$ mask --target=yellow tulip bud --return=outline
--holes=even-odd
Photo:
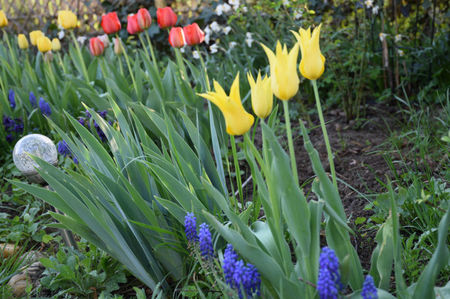
[[[58,11],[58,23],[62,28],[67,29],[72,29],[76,27],[77,25],[77,16],[72,12],[68,10]]]
[[[26,49],[30,46],[29,45],[28,41],[25,35],[23,34],[19,34],[18,37],[18,44],[20,49]]]
[[[239,86],[239,73],[231,86],[230,95],[228,96],[218,82],[214,80],[214,87],[215,91],[204,94],[199,94],[199,95],[215,104],[221,111],[225,119],[227,133],[231,135],[242,135],[248,131],[252,126],[254,122],[254,117],[243,109],[240,97]]]
[[[8,25],[8,20],[3,10],[0,10],[0,27],[4,27]]]
[[[57,50],[58,52],[61,48],[61,44],[58,38],[54,38],[51,43],[51,50],[56,52]]]
[[[282,46],[278,40],[276,48],[276,55],[269,48],[262,44],[261,45],[265,51],[270,63],[271,88],[273,93],[281,100],[289,100],[298,92],[300,80],[299,79],[296,67],[299,47],[297,43],[288,53],[286,45]]]
[[[273,104],[273,95],[271,87],[271,82],[269,77],[265,75],[264,79],[261,79],[261,75],[259,72],[256,82],[255,82],[253,77],[250,72],[247,75],[248,79],[251,89],[251,97],[252,107],[254,112],[258,117],[263,118],[267,117],[271,113]]]
[[[37,41],[39,38],[40,37],[44,35],[42,31],[38,30],[36,30],[29,33],[31,43],[33,46],[37,46]]]
[[[43,53],[45,53],[51,50],[52,48],[52,44],[49,38],[48,38],[44,36],[40,36],[37,41],[37,46],[39,51]]]
[[[322,75],[324,71],[325,57],[321,54],[319,42],[320,33],[321,25],[320,25],[314,29],[312,35],[309,27],[306,31],[302,27],[299,32],[300,33],[294,32],[293,33],[299,42],[302,56],[301,61],[299,67],[301,74],[306,78],[312,80],[316,80]]]

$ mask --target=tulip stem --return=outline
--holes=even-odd
[[[118,55],[118,60],[119,68],[121,75],[125,76],[124,75],[123,66],[122,64],[121,55]]]
[[[64,64],[64,63],[59,52],[58,51],[57,56],[59,61],[64,74],[66,74],[66,70]]]
[[[236,148],[235,139],[233,135],[230,135],[230,139],[231,143],[232,151],[234,162],[236,177],[237,184],[240,196],[240,199],[242,204],[241,209],[244,210],[244,200],[242,188],[242,184],[240,172],[239,163],[238,161]]]
[[[174,48],[176,59],[178,65],[180,69],[181,76],[183,80],[187,81],[187,73],[183,60],[180,50],[178,48]]]
[[[148,50],[146,46],[142,37],[142,34],[140,33],[139,32],[138,36],[143,48],[144,48],[144,51],[148,60],[150,61],[151,60],[150,58],[150,54],[149,56]]]
[[[316,103],[317,108],[321,126],[325,142],[330,168],[332,176],[333,184],[337,190],[336,174],[333,159],[333,153],[332,153],[328,135],[327,132],[323,115],[317,87],[316,80],[311,80],[311,82],[313,86]]]
[[[147,30],[146,29],[145,34],[146,38],[149,45],[150,50],[152,59],[154,65],[156,70],[158,69],[156,58],[153,48],[152,43]]]
[[[132,70],[128,55],[124,45],[118,35],[116,35],[116,38],[119,40],[120,46],[124,55],[125,59],[132,81],[136,93],[136,97],[139,98],[139,94],[136,82],[134,76],[133,70]]]
[[[286,130],[288,141],[289,150],[291,161],[291,166],[294,177],[295,182],[298,183],[298,175],[296,162],[294,148],[292,135],[290,119],[288,105],[288,101],[284,100],[283,99],[284,117],[285,115]]]
[[[81,50],[79,46],[75,36],[72,29],[71,31],[70,29],[70,33],[76,48],[80,61],[81,65],[81,69],[87,83],[89,84],[89,78],[88,74],[83,57],[82,56]]]
[[[210,85],[209,79],[206,66],[200,51],[198,45],[196,45],[196,51],[197,51],[199,55],[202,68],[204,73],[205,83],[206,88],[208,92],[211,90]]]

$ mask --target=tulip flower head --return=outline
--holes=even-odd
[[[185,38],[183,31],[184,30],[180,27],[172,27],[169,33],[169,42],[172,47],[179,48],[183,47],[186,43]]]
[[[37,45],[38,38],[44,35],[42,31],[38,30],[34,30],[36,31],[33,31],[29,33],[30,37],[31,44],[34,46],[38,46]]]
[[[54,38],[51,43],[51,50],[55,52],[61,50],[61,44],[58,38]]]
[[[107,48],[109,45],[110,44],[108,35],[106,34],[104,34],[97,37],[102,41],[102,42],[105,48]]]
[[[110,12],[109,14],[103,15],[101,21],[101,25],[103,29],[106,34],[110,34],[118,32],[121,28],[121,24],[119,20],[116,12]]]
[[[113,38],[113,43],[114,53],[117,55],[119,55],[123,53],[123,50],[121,46],[120,41],[118,38]]]
[[[139,9],[136,15],[137,15],[137,19],[139,27],[143,30],[148,29],[150,26],[152,22],[152,19],[150,14],[148,10],[144,8],[140,8],[142,9]]]
[[[37,41],[37,46],[39,51],[43,53],[45,53],[51,50],[52,48],[52,43],[49,38],[48,38],[45,36],[40,36]]]
[[[250,71],[247,75],[248,81],[250,85],[251,89],[251,97],[252,107],[254,112],[258,117],[263,118],[267,117],[271,113],[273,104],[273,95],[271,87],[271,79],[267,76],[262,79],[259,72],[256,83]]]
[[[301,52],[302,56],[300,64],[299,69],[302,75],[306,78],[310,80],[315,80],[321,77],[324,71],[325,57],[321,54],[319,42],[321,24],[315,28],[311,35],[311,29],[304,30],[302,27],[299,32],[293,32],[300,45]]]
[[[231,87],[230,93],[229,97],[218,82],[214,80],[214,92],[210,92],[198,95],[214,103],[221,111],[225,119],[227,133],[231,135],[242,135],[248,131],[252,126],[254,122],[254,117],[243,109],[240,97],[239,86],[239,73],[235,79]]]
[[[185,26],[183,29],[184,34],[186,42],[187,45],[191,46],[199,44],[203,42],[205,38],[205,34],[200,28],[197,23],[193,23],[193,24]]]
[[[171,7],[165,7],[163,8],[158,8],[157,11],[157,20],[158,24],[161,29],[172,27],[176,25],[177,20],[177,16]]]
[[[67,10],[63,10],[58,12],[58,25],[65,29],[72,29],[77,27],[77,21],[78,23],[77,16],[71,11]]]
[[[278,40],[276,48],[276,53],[272,52],[269,48],[262,44],[261,45],[265,51],[270,63],[271,88],[275,96],[282,100],[289,100],[296,94],[299,88],[299,79],[296,66],[297,62],[299,46],[296,43],[289,53],[286,45],[282,46]]]
[[[89,49],[92,55],[95,56],[99,56],[103,54],[104,50],[104,45],[102,41],[97,37],[94,37],[90,39],[89,44]]]
[[[25,35],[23,34],[19,34],[18,37],[18,44],[20,49],[26,49],[30,46],[29,45],[28,41]]]
[[[132,35],[135,34],[139,33],[143,31],[139,25],[137,15],[133,14],[135,15],[129,15],[127,18],[127,29],[128,33]]]
[[[3,10],[0,10],[0,27],[4,27],[8,25],[8,20]]]

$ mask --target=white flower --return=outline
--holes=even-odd
[[[79,36],[77,39],[78,42],[82,45],[83,45],[87,38],[86,36]]]
[[[365,0],[365,2],[364,2],[367,8],[371,8],[373,5],[373,0]]]
[[[224,13],[227,13],[231,11],[232,9],[230,5],[226,3],[225,2],[222,6],[222,9]]]
[[[251,47],[253,42],[254,42],[253,38],[252,37],[252,33],[248,32],[247,31],[246,36],[245,42],[247,43],[248,47]]]
[[[235,10],[237,10],[240,4],[240,1],[238,0],[229,0],[229,4],[234,7],[232,8]]]
[[[229,43],[229,48],[232,49],[237,46],[237,42],[233,41]]]
[[[183,53],[185,53],[185,47],[181,47],[183,48],[180,48],[180,52]]]
[[[195,59],[200,59],[200,55],[198,51],[196,50],[192,52],[194,60]]]
[[[245,6],[243,6],[242,9],[243,12],[246,13],[248,12],[248,8]]]
[[[372,8],[372,13],[375,15],[377,15],[379,10],[379,6],[377,5]]]
[[[294,18],[294,19],[298,20],[299,19],[303,16],[303,10],[301,9],[299,9],[293,12],[295,13]]]
[[[64,30],[62,30],[58,32],[58,37],[60,40],[64,38],[65,34]]]
[[[205,34],[205,36],[204,40],[206,44],[209,44],[211,36],[210,34]]]
[[[233,29],[229,26],[223,28],[223,33],[226,35],[230,34],[228,33]]]
[[[220,3],[216,8],[215,11],[218,16],[221,16],[223,13],[223,7]]]
[[[395,37],[395,41],[396,43],[401,41],[402,37],[400,34],[397,34]]]
[[[397,51],[399,56],[401,57],[404,56],[404,51],[400,49],[398,49],[398,51]]]
[[[210,46],[210,51],[213,55],[213,53],[217,53],[218,52],[218,48],[219,48],[217,44],[218,43],[214,43],[214,44]]]
[[[290,4],[290,1],[288,0],[283,0],[283,5],[287,6],[288,5]]]
[[[211,27],[212,31],[216,32],[220,32],[222,28],[221,27],[215,20],[214,23],[213,21],[210,25],[210,29]]]
[[[383,42],[384,42],[385,38],[386,40],[387,34],[383,33],[380,33],[379,36],[380,41]]]

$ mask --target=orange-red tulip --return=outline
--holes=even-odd
[[[107,14],[102,16],[101,25],[105,33],[110,34],[118,32],[121,28],[121,24],[119,20],[116,12],[111,12]]]
[[[89,47],[90,51],[93,56],[100,56],[104,51],[104,45],[102,41],[98,37],[94,37],[90,39],[89,43]]]
[[[203,42],[205,37],[205,33],[201,30],[197,23],[193,23],[193,24],[185,26],[183,29],[186,42],[189,46],[195,45],[199,44]]]
[[[127,30],[129,34],[136,34],[142,32],[142,30],[139,25],[137,15],[129,15],[127,18]]]
[[[140,8],[142,9],[139,9],[136,15],[137,15],[137,19],[139,27],[143,30],[148,29],[150,26],[152,22],[152,19],[150,14],[148,10],[144,8]]]
[[[166,7],[162,8],[158,8],[157,11],[157,21],[158,23],[160,28],[162,29],[175,26],[177,21],[177,16],[174,12],[171,7]]]
[[[169,34],[169,43],[170,43],[172,47],[179,48],[183,47],[186,44],[184,36],[183,29],[180,27],[172,27]]]

